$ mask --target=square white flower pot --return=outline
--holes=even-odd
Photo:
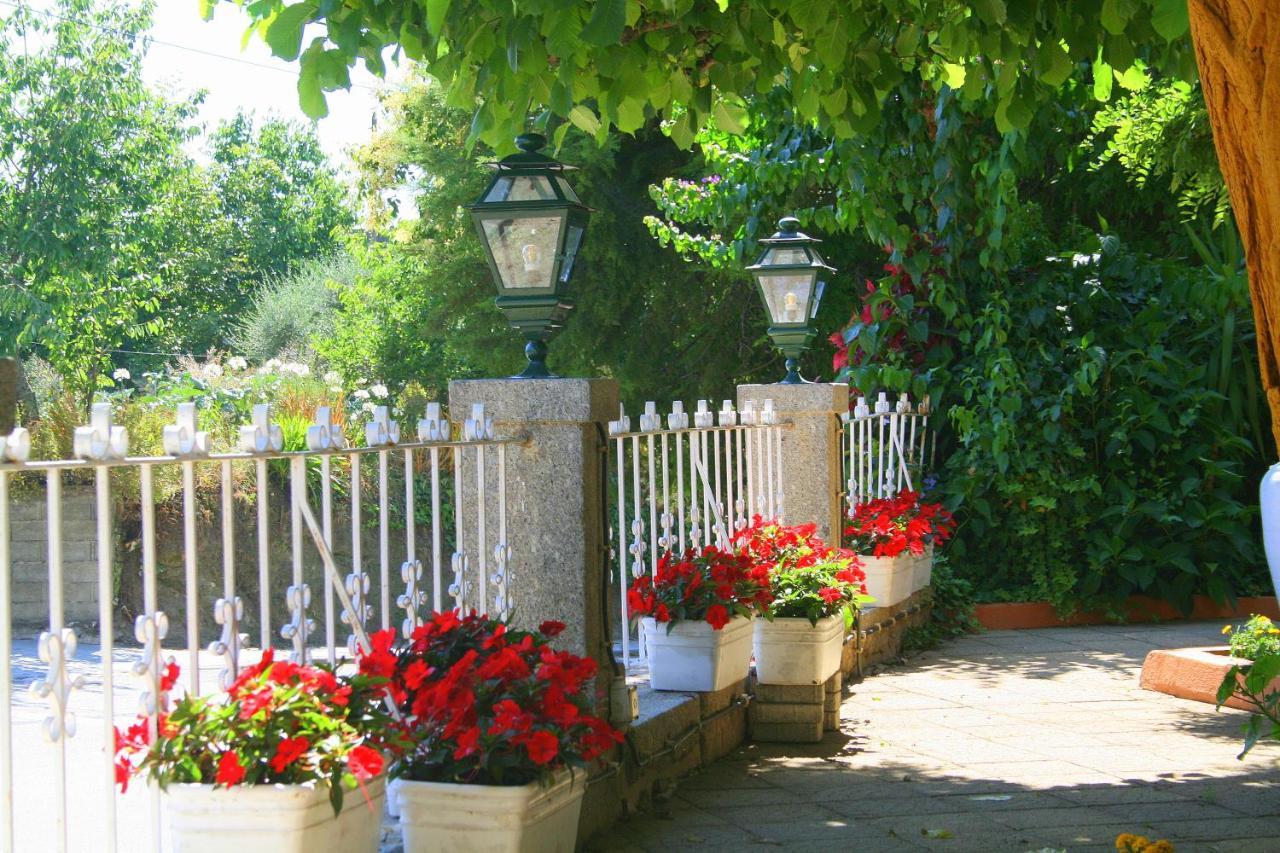
[[[658,623],[651,617],[642,619],[642,629],[645,633],[651,687],[656,690],[690,692],[707,692],[720,690],[746,678],[748,674],[752,649],[752,618],[736,616],[718,632],[704,621],[682,621],[670,626],[666,623]]]
[[[757,680],[761,683],[773,685],[804,685],[823,684],[840,669],[844,634],[844,619],[838,615],[819,619],[815,626],[806,618],[776,618],[772,621],[756,618],[754,629],[754,652]]]
[[[171,784],[164,793],[164,810],[168,816],[173,853],[365,853],[377,853],[385,801],[385,778],[379,777],[364,784],[369,799],[357,788],[345,791],[342,812],[334,817],[327,786],[275,784],[216,787],[206,784]]]
[[[866,578],[865,582],[868,594],[875,599],[871,606],[878,607],[886,607],[895,605],[907,599],[912,593],[915,580],[915,559],[910,553],[893,557],[882,557],[859,555]]]
[[[548,787],[536,782],[520,786],[477,785],[399,780],[396,789],[405,853],[574,853],[585,783],[586,773],[565,771],[558,774]]]
[[[914,558],[912,591],[915,592],[930,586],[931,582],[934,552],[934,545],[928,545],[922,555]]]

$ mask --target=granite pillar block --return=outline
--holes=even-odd
[[[780,421],[789,425],[782,433],[781,445],[782,465],[783,519],[790,524],[814,522],[821,537],[832,545],[838,543],[842,530],[842,507],[843,471],[840,415],[848,411],[849,393],[847,384],[802,384],[742,385],[737,388],[737,402],[740,409],[747,400],[755,401],[758,410],[765,400],[772,400]]]
[[[476,404],[483,404],[486,416],[493,418],[497,438],[521,436],[522,442],[505,447],[507,538],[511,551],[509,570],[510,608],[516,626],[535,629],[543,620],[556,619],[568,626],[556,645],[597,659],[607,673],[611,640],[604,630],[607,559],[605,527],[603,436],[609,419],[617,415],[618,382],[605,379],[492,379],[451,381],[449,388],[449,412],[457,430]],[[464,528],[474,530],[477,508],[475,454],[464,452],[462,471]],[[486,524],[498,518],[497,453],[492,447],[485,454]],[[486,609],[493,604],[493,590],[484,590]]]

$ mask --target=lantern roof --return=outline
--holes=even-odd
[[[778,220],[778,231],[768,238],[762,238],[759,242],[766,247],[757,262],[746,269],[754,273],[783,268],[806,268],[823,269],[834,273],[835,268],[829,266],[814,247],[822,241],[799,231],[800,222],[797,218],[790,216]],[[790,258],[784,261],[779,259],[784,257]]]

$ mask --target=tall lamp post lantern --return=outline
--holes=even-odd
[[[554,378],[546,366],[547,341],[561,328],[574,304],[566,295],[591,210],[583,204],[563,174],[574,169],[539,152],[547,144],[543,135],[529,132],[515,139],[519,152],[492,164],[496,174],[478,201],[467,206],[483,244],[498,293],[496,304],[526,339],[527,368],[515,378]]]
[[[801,233],[799,219],[787,216],[778,222],[778,231],[773,236],[759,241],[767,247],[757,262],[747,268],[753,275],[769,315],[770,325],[768,333],[785,357],[787,372],[781,384],[797,384],[805,382],[798,373],[798,360],[817,333],[813,323],[826,285],[825,276],[836,271],[821,258],[815,247],[821,241]]]

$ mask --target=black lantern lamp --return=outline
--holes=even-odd
[[[767,247],[756,264],[747,267],[755,279],[770,319],[769,335],[786,358],[787,373],[781,384],[798,384],[804,382],[797,370],[799,357],[805,351],[816,334],[813,324],[825,287],[825,276],[836,271],[825,262],[814,247],[821,241],[799,232],[799,221],[792,216],[779,220],[777,234],[759,241]]]
[[[496,304],[526,339],[527,368],[516,378],[554,378],[546,366],[547,341],[561,328],[574,303],[565,294],[579,254],[591,209],[584,205],[563,175],[572,168],[539,152],[547,142],[542,134],[526,133],[515,139],[519,152],[491,165],[497,173],[479,200],[467,206],[483,243],[498,294]]]

